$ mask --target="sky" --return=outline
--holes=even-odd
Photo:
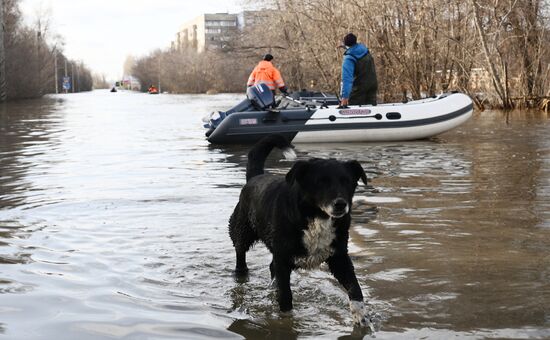
[[[110,81],[121,78],[123,65],[128,55],[140,56],[159,48],[167,48],[174,39],[179,27],[184,23],[204,13],[235,13],[242,11],[241,0],[22,0],[20,5],[26,24],[36,23],[37,13],[44,13],[49,17],[51,33],[60,34],[64,39],[65,44],[64,48],[65,54],[70,59],[81,60],[95,73],[104,74]]]

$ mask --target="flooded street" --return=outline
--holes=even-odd
[[[200,118],[209,111],[226,109],[242,99],[244,95],[148,95],[138,93],[97,91],[0,105],[0,333],[7,339],[101,339],[312,338],[360,338],[365,334],[353,329],[346,294],[323,265],[319,270],[293,272],[294,311],[291,316],[279,314],[269,275],[270,254],[261,244],[249,253],[250,278],[242,284],[233,279],[234,253],[226,226],[245,179],[247,147],[211,146],[205,139]],[[459,128],[428,141],[394,143],[296,145],[298,158],[323,157],[358,160],[368,173],[369,185],[358,187],[351,231],[350,248],[358,279],[372,309],[383,317],[376,339],[460,338],[465,339],[504,338],[550,338],[550,120],[541,113],[519,113],[483,112]],[[272,157],[267,165],[270,172],[285,173],[293,163]]]

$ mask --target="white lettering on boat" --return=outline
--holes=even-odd
[[[366,115],[371,114],[371,110],[369,109],[344,109],[339,111],[339,113],[342,115]]]
[[[258,123],[257,118],[248,118],[246,119],[240,119],[239,122],[240,125],[257,125]]]

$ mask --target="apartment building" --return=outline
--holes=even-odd
[[[257,11],[245,11],[235,14],[225,13],[203,14],[196,18],[182,25],[176,35],[176,39],[172,43],[172,50],[194,49],[200,53],[208,49],[216,49],[223,48],[228,41],[235,38],[239,31],[245,27],[255,23],[257,15]]]
[[[214,14],[204,14],[182,25],[177,33],[175,42],[172,47],[177,50],[186,49],[193,49],[199,52],[203,52],[207,49],[223,48],[225,42],[229,40],[231,36],[238,31],[238,18],[237,14],[219,13]]]

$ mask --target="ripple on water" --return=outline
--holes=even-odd
[[[414,269],[406,268],[397,268],[379,272],[373,273],[369,275],[369,279],[379,281],[379,280],[384,281],[400,281],[405,280],[408,276],[408,274],[415,271]]]
[[[403,200],[401,198],[397,197],[393,197],[373,196],[368,196],[370,197],[364,196],[355,196],[353,200],[354,202],[359,204],[362,203],[395,203],[400,202]]]

